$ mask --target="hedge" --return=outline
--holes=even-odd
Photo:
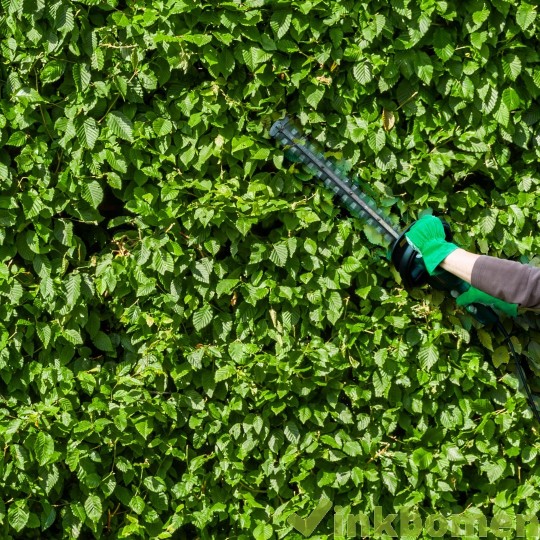
[[[439,292],[426,289],[405,291],[384,250],[303,167],[287,160],[267,131],[274,121],[289,113],[330,157],[350,168],[403,227],[428,208],[448,220],[461,247],[534,264],[540,244],[538,187],[540,66],[537,37],[540,27],[535,3],[488,0],[333,1],[329,0],[128,0],[2,0],[0,11],[0,442],[0,526],[2,538],[296,539],[305,537],[291,525],[291,515],[308,516],[324,495],[347,513],[416,509],[424,516],[472,511],[489,516],[538,513],[538,431],[502,340]],[[535,315],[504,321],[517,350],[527,357],[533,375],[540,370],[540,329]],[[334,537],[332,512],[317,525],[314,538]]]

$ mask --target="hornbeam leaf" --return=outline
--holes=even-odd
[[[60,4],[55,14],[55,26],[56,30],[66,33],[71,31],[74,26],[74,17],[72,9],[69,5],[65,4]]]
[[[480,232],[485,235],[491,233],[495,227],[497,220],[497,212],[487,209],[483,213],[483,215],[479,222]]]
[[[309,105],[316,109],[320,101],[324,94],[324,87],[315,85],[311,85],[305,90],[304,95]]]
[[[174,262],[171,254],[162,250],[158,249],[154,252],[152,261],[154,267],[160,274],[164,274],[167,272],[173,272],[174,268]]]
[[[258,523],[260,524],[253,530],[253,534],[254,540],[270,540],[273,535],[273,529],[272,525],[265,523]]]
[[[20,532],[26,525],[29,519],[30,514],[25,501],[18,500],[14,503],[12,503],[8,511],[8,519],[9,523],[13,528],[16,532]]]
[[[518,25],[523,29],[521,30],[526,30],[535,22],[537,15],[536,7],[530,4],[522,3],[517,10],[516,17],[516,21]]]
[[[74,63],[72,69],[73,79],[76,85],[78,92],[83,93],[88,89],[91,79],[91,74],[90,69],[87,64],[81,63]]]
[[[513,81],[515,81],[518,76],[521,72],[522,68],[522,64],[521,60],[517,55],[513,54],[509,54],[504,56],[502,60],[502,64],[503,70],[507,77]]]
[[[66,296],[67,306],[71,307],[74,306],[80,295],[81,285],[81,275],[78,273],[73,273],[68,276],[65,283],[66,291]]]
[[[520,99],[518,93],[512,88],[506,88],[503,92],[501,99],[504,104],[505,104],[509,111],[516,109],[520,106]]]
[[[84,509],[88,518],[92,521],[95,522],[99,521],[103,513],[101,500],[99,496],[94,494],[90,494],[86,500],[84,504]]]
[[[169,119],[165,118],[159,118],[154,121],[152,125],[153,129],[157,136],[163,136],[168,134],[172,132],[173,127],[172,123]]]
[[[51,83],[59,79],[63,75],[65,68],[65,62],[56,59],[47,63],[41,72],[40,77],[43,83]]]
[[[89,182],[85,182],[82,187],[82,195],[83,199],[87,201],[93,208],[97,208],[101,203],[103,199],[103,191],[98,181],[94,180]]]
[[[34,451],[39,464],[43,466],[49,461],[52,456],[54,452],[54,441],[52,437],[41,430],[36,437],[34,445]]]
[[[282,244],[275,244],[272,248],[269,259],[275,264],[282,267],[285,266],[288,256],[288,250],[286,246]]]
[[[93,340],[94,345],[101,351],[110,352],[114,351],[113,345],[108,335],[101,331],[98,331]]]
[[[421,366],[424,371],[428,371],[434,366],[440,356],[436,347],[432,342],[421,348],[418,354]]]
[[[207,34],[186,34],[181,36],[181,40],[193,43],[200,47],[204,46],[212,41],[212,36]]]
[[[369,83],[373,78],[371,65],[367,62],[363,62],[361,63],[357,63],[353,68],[353,76],[360,84],[365,85]]]
[[[497,89],[492,87],[488,87],[484,102],[483,107],[484,112],[488,114],[492,112],[496,105],[498,101],[499,94]]]
[[[200,310],[196,311],[193,315],[193,324],[196,330],[198,331],[207,326],[211,322],[213,317],[213,313],[210,305],[206,304]]]
[[[83,341],[81,337],[80,332],[74,329],[65,329],[62,333],[63,337],[64,337],[71,343],[76,345],[80,345],[84,342]]]
[[[276,11],[272,16],[270,21],[270,25],[275,34],[278,39],[281,39],[288,31],[290,27],[292,18],[292,13],[284,11]]]
[[[226,365],[221,367],[216,370],[214,378],[215,382],[219,382],[228,379],[236,374],[236,370],[234,366],[233,366],[229,364]]]
[[[254,72],[258,65],[269,60],[272,56],[271,54],[266,52],[262,49],[258,47],[252,46],[247,47],[242,50],[242,57],[245,63],[252,72]]]
[[[81,145],[86,148],[93,149],[98,138],[99,134],[99,130],[98,126],[96,122],[93,118],[88,117],[83,120],[77,120],[75,125],[76,129],[77,136]]]
[[[51,327],[47,324],[42,322],[37,322],[37,333],[39,338],[42,342],[44,347],[47,348],[50,342],[52,335]]]
[[[509,123],[510,117],[510,112],[505,102],[501,101],[496,111],[494,112],[493,117],[501,124],[506,127]]]
[[[108,113],[106,119],[107,125],[112,132],[116,135],[130,142],[133,142],[133,128],[131,120],[120,111],[113,111]]]
[[[492,483],[499,479],[503,474],[507,466],[506,462],[503,458],[499,458],[495,463],[489,462],[482,465],[482,470],[486,472],[489,482]]]

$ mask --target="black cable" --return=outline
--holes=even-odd
[[[528,402],[538,422],[540,423],[540,413],[535,403],[532,392],[528,383],[527,378],[520,357],[516,352],[512,343],[509,335],[499,319],[497,321],[497,327],[504,337],[504,340],[507,345],[516,365],[516,369],[520,380],[525,390]]]

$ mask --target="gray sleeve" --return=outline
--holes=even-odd
[[[484,292],[508,302],[517,304],[524,308],[535,309],[540,309],[540,268],[534,267],[516,262],[488,256],[480,256],[475,263],[472,270],[471,285]]]

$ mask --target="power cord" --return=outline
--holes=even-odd
[[[502,334],[516,365],[516,368],[518,375],[526,394],[528,403],[531,408],[536,419],[540,424],[540,413],[535,403],[532,392],[528,383],[527,377],[522,364],[520,356],[516,352],[512,343],[510,336],[500,321],[501,320],[497,320],[496,325],[499,330]]]

